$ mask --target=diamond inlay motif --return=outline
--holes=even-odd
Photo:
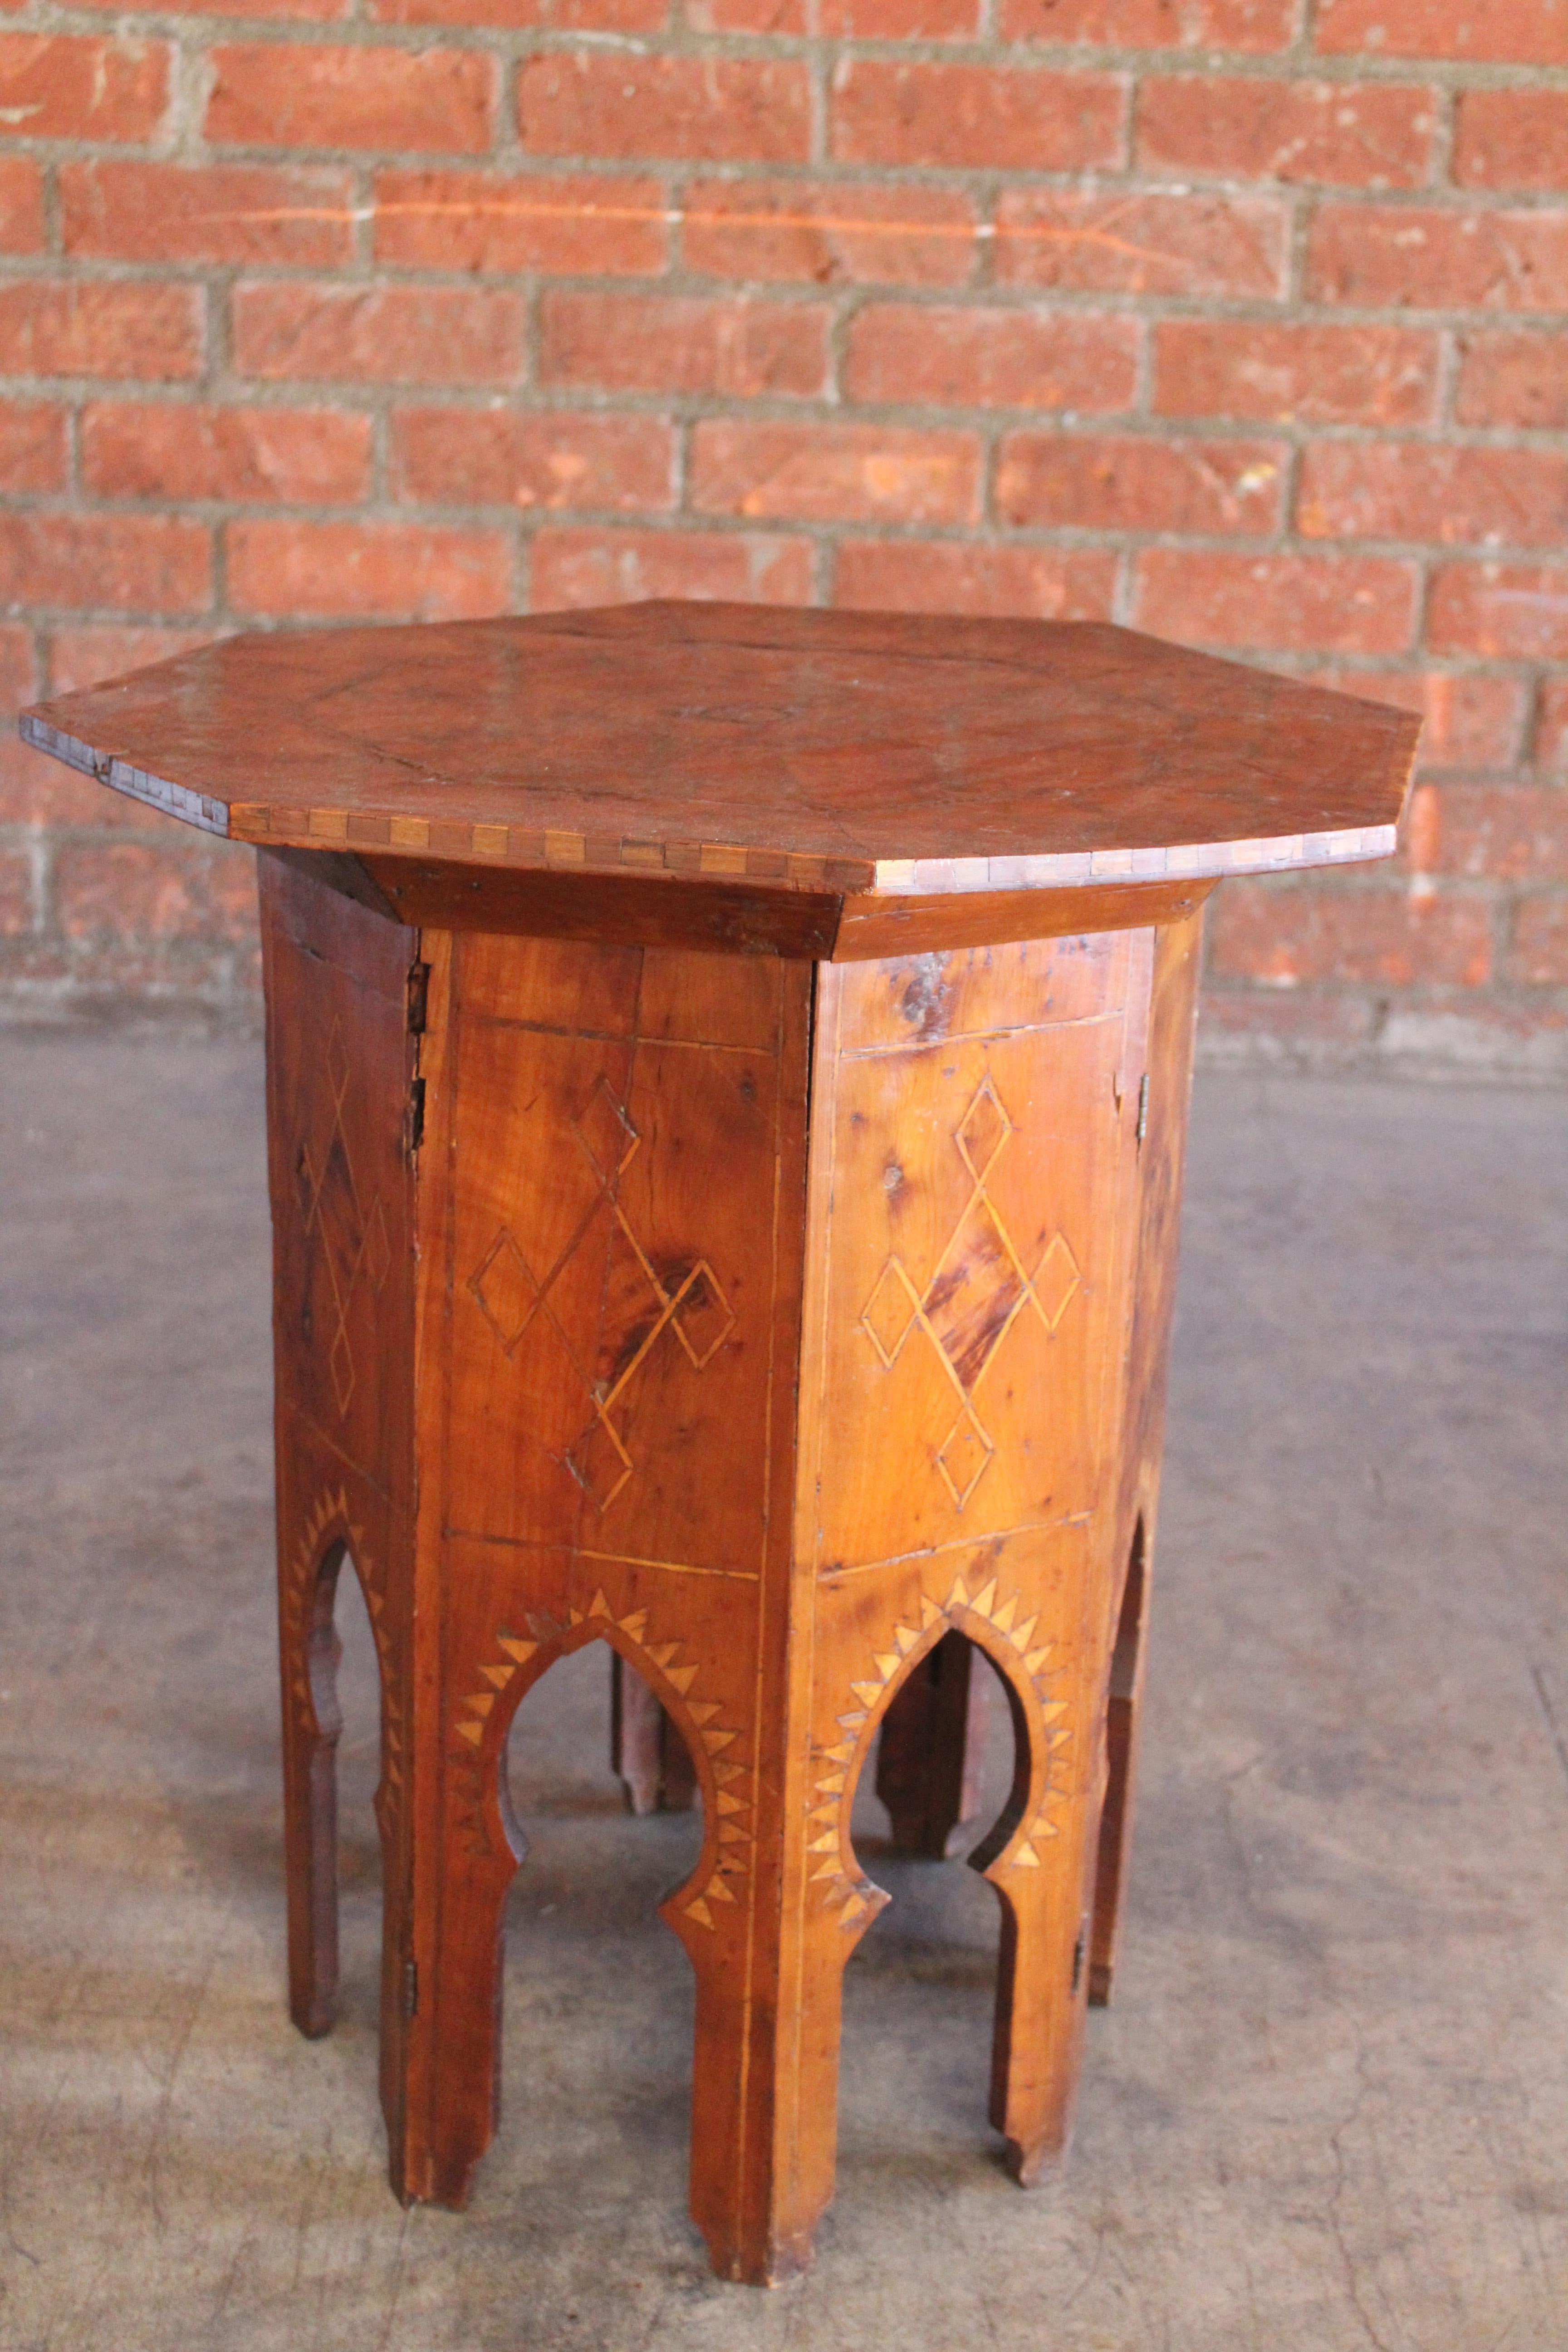
[[[567,1456],[569,1468],[596,1508],[602,1512],[625,1485],[635,1465],[608,1414],[600,1413],[590,1423]]]
[[[1037,1302],[1048,1329],[1054,1330],[1079,1286],[1081,1279],[1070,1249],[1059,1233],[1049,1245],[1033,1279]]]
[[[676,1296],[673,1318],[677,1335],[697,1370],[702,1370],[727,1338],[736,1320],[707,1261],[699,1261]]]
[[[935,1450],[935,1464],[957,1511],[962,1511],[985,1474],[995,1447],[974,1403],[974,1391],[1018,1316],[1027,1307],[1053,1334],[1082,1283],[1078,1265],[1065,1235],[1056,1233],[1031,1275],[1026,1270],[999,1210],[987,1191],[987,1180],[1016,1129],[987,1072],[952,1136],[973,1186],[952,1234],[922,1293],[896,1253],[888,1259],[861,1312],[860,1324],[884,1368],[891,1370],[917,1325],[930,1340],[957,1395],[960,1412]]]
[[[889,1259],[862,1315],[862,1322],[886,1368],[895,1361],[921,1311],[920,1297],[899,1258]]]
[[[988,1466],[994,1447],[991,1440],[967,1404],[953,1424],[937,1454],[937,1463],[957,1509],[961,1511]]]
[[[595,1177],[595,1196],[566,1246],[542,1279],[530,1265],[510,1226],[500,1226],[467,1285],[509,1359],[537,1316],[545,1315],[583,1386],[591,1418],[565,1454],[566,1466],[597,1512],[603,1512],[621,1491],[636,1467],[614,1410],[650,1351],[668,1327],[696,1370],[703,1370],[727,1341],[737,1321],[717,1276],[706,1258],[659,1273],[638,1240],[619,1198],[620,1179],[642,1145],[642,1138],[603,1074],[571,1129]],[[630,1339],[606,1378],[593,1371],[552,1303],[555,1286],[596,1223],[607,1216],[630,1253],[623,1267],[618,1315]]]
[[[508,1357],[511,1355],[539,1305],[540,1293],[509,1229],[500,1231],[472,1279],[469,1286]]]
[[[587,1107],[575,1124],[575,1133],[602,1180],[607,1184],[622,1172],[637,1151],[640,1139],[621,1104],[615,1097],[606,1079],[600,1076]]]
[[[1013,1124],[1002,1105],[988,1074],[983,1082],[954,1137],[965,1163],[977,1183],[983,1183],[1007,1137],[1014,1131]]]
[[[363,1280],[379,1296],[391,1271],[392,1249],[384,1203],[379,1189],[365,1208],[353,1165],[343,1113],[353,1070],[339,1019],[334,1020],[324,1059],[332,1101],[332,1119],[324,1148],[318,1159],[308,1139],[300,1145],[294,1172],[305,1234],[317,1236],[331,1297],[332,1329],[328,1344],[328,1369],[340,1414],[347,1414],[357,1380],[349,1325],[352,1303]]]

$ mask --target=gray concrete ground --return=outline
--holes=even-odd
[[[269,1538],[267,1276],[258,1050],[252,1042],[5,1036],[0,1043],[0,2347],[24,2352],[478,2352],[501,2347],[698,2352],[986,2347],[1026,2352],[1561,2352],[1568,2344],[1568,1654],[1563,1449],[1568,1103],[1563,1096],[1208,1075],[1199,1084],[1134,1890],[1117,2006],[1092,2021],[1078,2143],[1065,2180],[1025,2196],[1000,2171],[983,2115],[994,1924],[990,1891],[963,1869],[872,1864],[897,1898],[849,1971],[838,2200],[812,2276],[770,2295],[714,2284],[683,2214],[689,1994],[682,1956],[650,1908],[690,1850],[690,1821],[629,1822],[604,1765],[604,1661],[593,1653],[552,1676],[518,1727],[513,1784],[535,1840],[511,1915],[505,2121],[468,2213],[400,2212],[386,2192],[374,2085],[376,1885],[369,1804],[374,1728],[365,1628],[349,1625],[344,2018],[330,2042],[307,2046],[285,2018]]]

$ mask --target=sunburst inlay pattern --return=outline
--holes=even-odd
[[[731,1753],[742,1734],[719,1721],[723,1706],[695,1693],[700,1666],[681,1662],[681,1642],[647,1640],[647,1611],[640,1609],[616,1618],[602,1589],[595,1591],[586,1611],[570,1609],[564,1626],[541,1614],[530,1614],[527,1636],[501,1628],[495,1636],[494,1655],[479,1668],[479,1685],[459,1701],[453,1723],[453,1760],[459,1794],[456,1826],[468,1852],[478,1856],[493,1851],[485,1819],[486,1761],[482,1756],[490,1719],[516,1678],[542,1648],[562,1643],[580,1627],[605,1634],[614,1627],[657,1690],[661,1680],[678,1695],[679,1707],[707,1754],[715,1787],[715,1860],[706,1880],[680,1906],[684,1916],[710,1931],[715,1926],[714,1906],[735,1905],[751,1871],[755,1833],[752,1794],[746,1763]]]
[[[808,1855],[818,1857],[809,1879],[821,1889],[821,1898],[846,1929],[858,1927],[881,1906],[880,1892],[845,1866],[852,1853],[847,1801],[857,1754],[890,1685],[898,1678],[909,1655],[939,1622],[963,1630],[964,1618],[983,1620],[1019,1654],[1036,1698],[1037,1733],[1046,1755],[1044,1783],[1026,1822],[1007,1850],[1008,1868],[1040,1868],[1038,1845],[1060,1834],[1055,1813],[1070,1793],[1059,1769],[1070,1746],[1067,1702],[1051,1696],[1050,1677],[1055,1644],[1035,1640],[1038,1613],[1018,1622],[1019,1594],[998,1602],[995,1577],[972,1595],[961,1574],[941,1603],[921,1595],[917,1624],[897,1623],[888,1651],[873,1654],[873,1673],[849,1685],[855,1706],[835,1718],[841,1738],[816,1751]]]

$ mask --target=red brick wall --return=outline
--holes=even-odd
[[[1212,934],[1210,1035],[1551,1062],[1568,1035],[1568,0],[248,0],[126,10],[31,5],[0,15],[1,658],[11,700],[75,684],[235,626],[474,614],[666,593],[1104,616],[1305,671],[1426,712],[1426,772],[1400,870],[1226,891]],[[0,782],[0,987],[12,1008],[150,996],[234,1005],[255,982],[247,863],[11,749]]]

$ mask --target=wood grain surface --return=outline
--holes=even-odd
[[[1144,1636],[1152,1566],[1163,1440],[1170,1338],[1175,1301],[1179,1233],[1202,944],[1203,913],[1156,931],[1146,1062],[1146,1089],[1141,1087],[1137,1255],[1132,1318],[1125,1369],[1126,1405],[1120,1451],[1116,1549],[1121,1580],[1110,1595],[1113,1629],[1110,1667],[1104,1686],[1108,1783],[1100,1820],[1089,1974],[1090,2005],[1104,2006],[1110,1997],[1121,1931],[1132,1822],[1137,1748],[1145,1667]]]
[[[336,1672],[335,1587],[346,1560],[360,1580],[375,1643],[382,1685],[382,1759],[376,1808],[383,1853],[382,2095],[395,2187],[402,2188],[408,1970],[412,1964],[412,1820],[409,1809],[415,1477],[415,1196],[409,1116],[418,1041],[410,1034],[408,974],[416,965],[416,935],[381,919],[272,856],[261,862],[262,938],[268,1007],[268,1136],[274,1250],[274,1329],[279,1584],[290,2010],[297,2025],[312,2038],[331,2026],[337,1993]]]
[[[515,1711],[553,1662],[591,1642],[608,1644],[647,1746],[656,1701],[702,1811],[700,1858],[662,1907],[697,1976],[690,2201],[721,2275],[764,2281],[801,2266],[833,2188],[841,1971],[885,1900],[854,1853],[850,1806],[885,1719],[930,1688],[936,1663],[984,1650],[1002,1680],[1016,1741],[1012,1796],[972,1857],[998,1891],[1003,1924],[990,2112],[1021,2181],[1056,2162],[1069,2135],[1086,2001],[1113,1633],[1123,1579],[1138,1283],[1172,1236],[1145,1184],[1149,1015],[1175,933],[1142,929],[823,967],[774,958],[410,929],[344,898],[308,860],[273,854],[266,869],[295,2015],[310,2033],[331,2022],[333,1900],[331,1582],[351,1556],[370,1596],[383,1672],[387,1903],[382,2055],[394,2185],[404,2197],[461,2204],[496,2124],[503,1901],[523,1850],[506,1795],[504,1749]],[[651,1802],[668,1759],[626,1749],[622,1769]],[[1179,1093],[1185,1036],[1177,1019],[1163,1046]]]
[[[1410,716],[1106,625],[658,603],[518,619],[242,636],[37,707],[21,721],[26,740],[154,807],[236,839],[551,871],[618,873],[852,896],[1028,891],[1110,882],[1165,882],[1375,856],[1391,849],[1417,730]]]

